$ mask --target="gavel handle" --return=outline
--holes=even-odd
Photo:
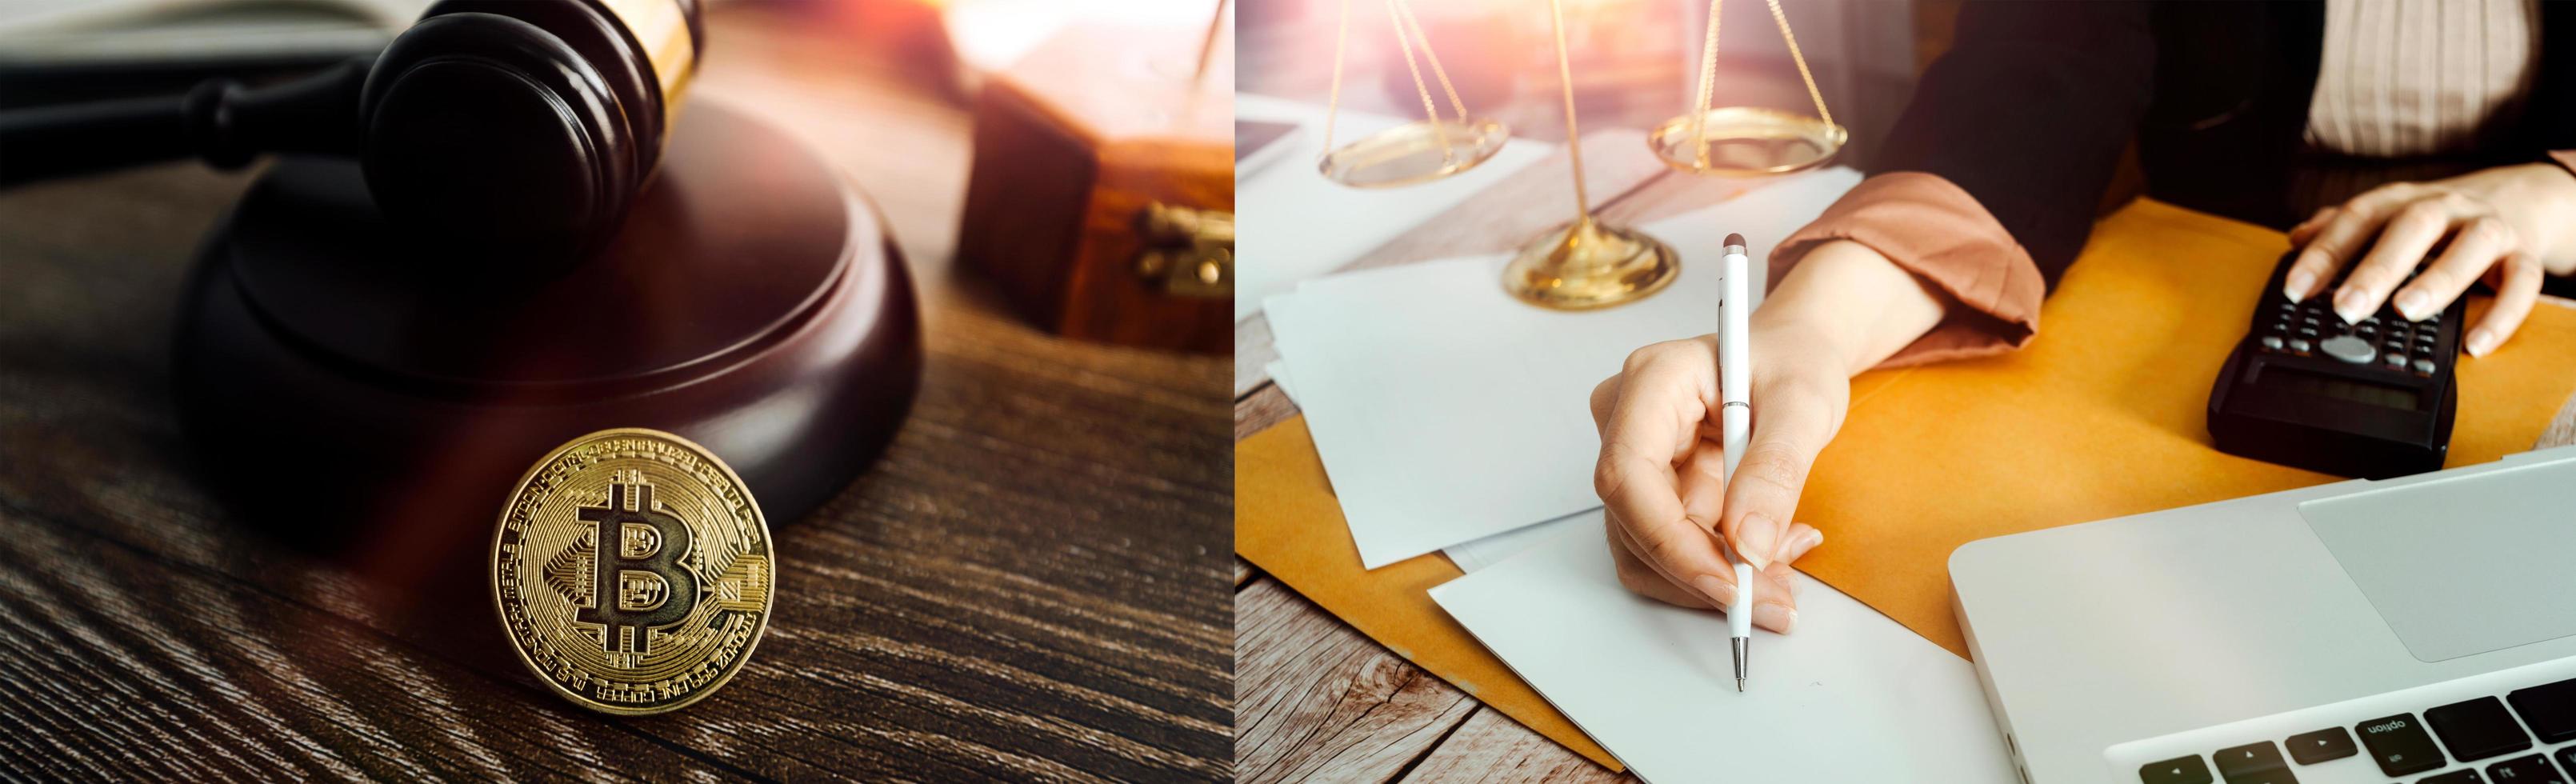
[[[358,107],[371,56],[344,63],[312,76],[252,91],[227,78],[203,82],[185,95],[126,99],[0,112],[0,187],[191,157],[222,168],[238,167],[262,152],[355,153],[362,137]]]

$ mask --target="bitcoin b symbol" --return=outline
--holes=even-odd
[[[590,605],[577,611],[579,621],[603,625],[603,646],[608,653],[645,654],[649,629],[680,622],[693,607],[700,588],[696,576],[680,565],[691,546],[691,532],[681,519],[656,507],[653,485],[645,483],[640,471],[621,471],[611,480],[605,506],[580,506],[577,519],[596,524],[596,588]]]

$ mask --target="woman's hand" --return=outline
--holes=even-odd
[[[2333,308],[2347,324],[2365,319],[2393,298],[2394,309],[2410,321],[2431,318],[2463,294],[2472,282],[2483,279],[2498,293],[2493,306],[2465,337],[2462,345],[2473,356],[2485,356],[2514,332],[2534,305],[2544,271],[2565,274],[2576,269],[2576,176],[2555,165],[2539,163],[2495,168],[2433,182],[2389,184],[2320,211],[2290,232],[2291,244],[2303,248],[2284,281],[2284,292],[2294,301],[2306,300],[2348,264],[2354,270],[2334,295]],[[2447,239],[2438,257],[2431,252]]]
[[[1755,624],[1783,634],[1795,626],[1795,578],[1789,564],[1823,542],[1822,533],[1791,520],[1810,465],[1839,427],[1847,410],[1850,376],[1881,361],[1938,323],[1945,304],[1913,277],[1864,245],[1835,241],[1812,250],[1751,317],[1753,429],[1733,482],[1724,481],[1714,336],[1652,344],[1631,353],[1621,373],[1599,384],[1590,405],[1603,439],[1595,486],[1606,505],[1606,525],[1621,583],[1632,591],[1672,604],[1733,610],[1733,566],[1720,547],[1720,537],[1759,571],[1751,610]]]

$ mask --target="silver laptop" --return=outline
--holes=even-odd
[[[2576,446],[2519,454],[2493,463],[2389,480],[2359,480],[1977,541],[1959,548],[1950,559],[1954,601],[1995,716],[2024,778],[2032,782],[2410,782],[2516,784],[2576,781]]]

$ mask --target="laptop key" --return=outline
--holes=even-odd
[[[2544,743],[2555,743],[2576,739],[2576,678],[2514,691],[2507,698],[2521,718]]]
[[[2271,784],[2293,781],[2288,775],[2287,767],[2277,746],[2269,740],[2257,743],[2220,750],[2212,755],[2219,773],[2229,784]]]
[[[2494,784],[2569,784],[2543,755],[2534,754],[2528,756],[2497,762],[2486,768],[2488,780]]]
[[[2576,746],[2570,746],[2556,750],[2556,759],[2561,770],[2576,770]]]
[[[2292,736],[2285,742],[2291,759],[2302,765],[2308,765],[2329,760],[2342,758],[2357,753],[2357,748],[2350,734],[2342,727],[2332,727]]]
[[[2488,784],[2487,780],[2481,777],[2475,767],[2424,778],[2419,780],[2417,784]]]
[[[2210,770],[2198,755],[2194,755],[2142,765],[2140,775],[2143,784],[2210,784],[2213,780]]]
[[[2498,698],[2490,696],[2428,709],[2424,714],[2425,721],[2456,760],[2467,762],[2529,749],[2533,743]]]
[[[2412,714],[2400,714],[2360,723],[2354,728],[2362,743],[2386,776],[2401,776],[2435,769],[2444,765],[2444,759],[2431,738]]]

